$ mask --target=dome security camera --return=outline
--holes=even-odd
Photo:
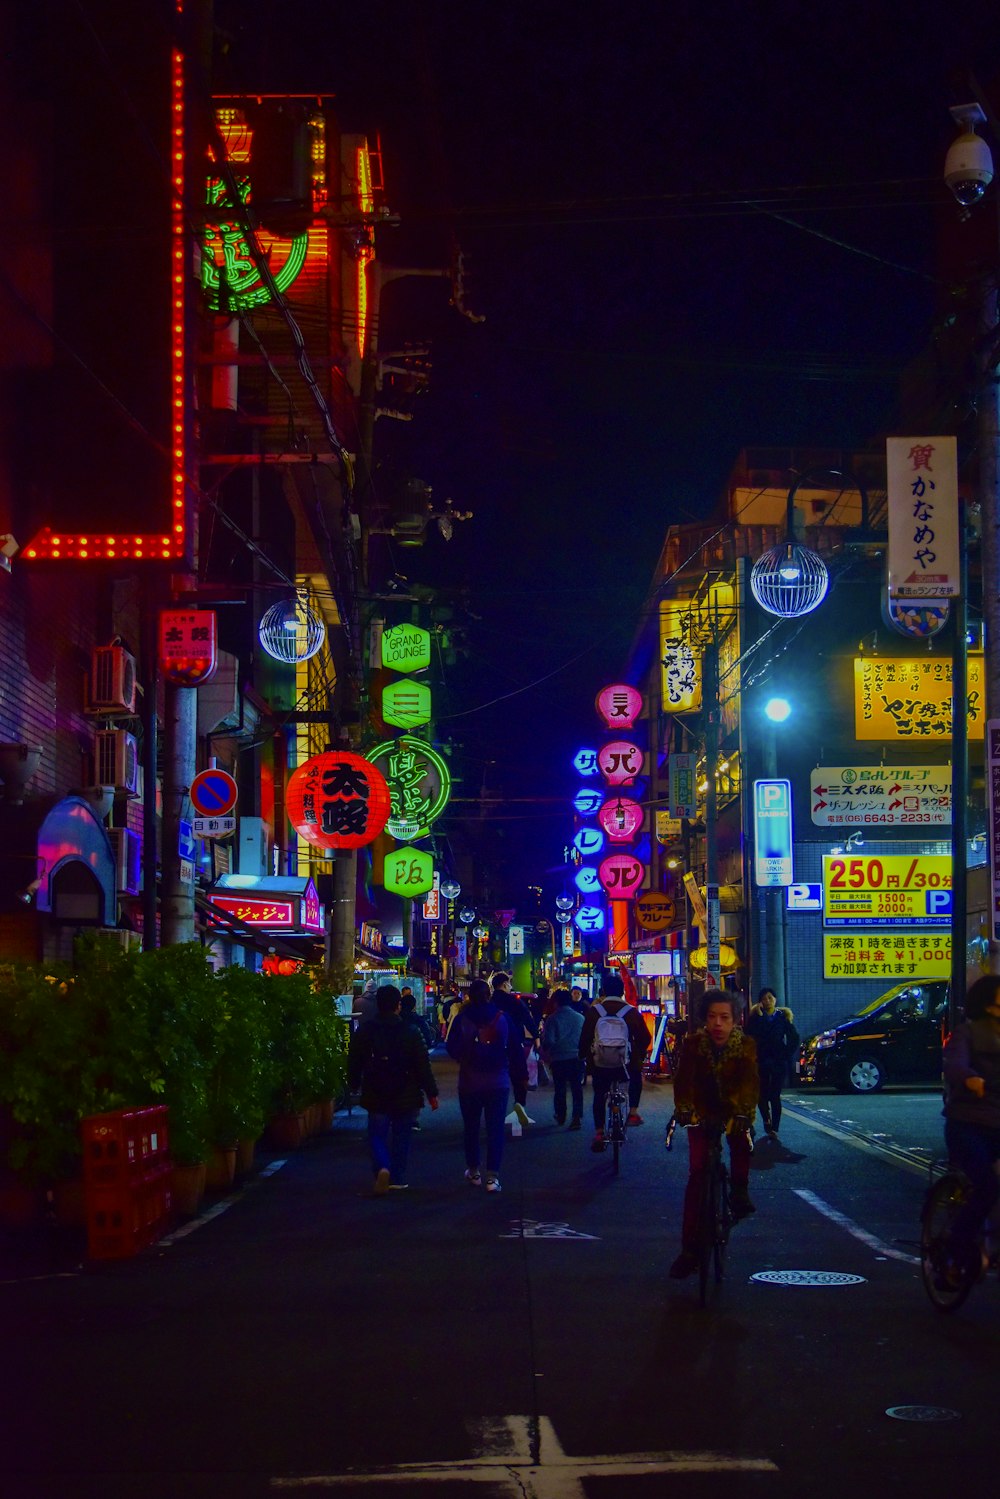
[[[975,133],[976,125],[985,123],[985,115],[979,104],[972,103],[954,107],[950,111],[955,122],[962,128],[962,132],[949,148],[944,164],[944,180],[960,205],[966,209],[979,200],[993,179],[994,174],[992,154],[987,143]]]

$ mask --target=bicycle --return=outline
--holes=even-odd
[[[725,1255],[732,1226],[737,1220],[732,1210],[729,1173],[722,1153],[722,1140],[726,1130],[723,1124],[707,1123],[700,1126],[705,1132],[708,1148],[703,1178],[698,1230],[699,1286],[700,1305],[704,1308],[707,1302],[710,1268],[714,1268],[714,1282],[719,1285],[724,1277]],[[665,1143],[667,1151],[672,1149],[673,1137],[678,1124],[688,1127],[675,1113],[668,1122]]]
[[[629,1107],[627,1079],[616,1076],[609,1085],[605,1103],[605,1125],[604,1134],[605,1142],[611,1144],[613,1153],[613,1174],[619,1174],[619,1163],[620,1149],[626,1142]]]
[[[970,1183],[962,1171],[946,1162],[936,1161],[929,1165],[929,1184],[921,1210],[920,1260],[923,1285],[933,1307],[944,1313],[954,1312],[964,1303],[973,1288],[989,1269],[997,1269],[998,1256],[986,1253],[986,1234],[982,1231],[976,1236],[974,1254],[965,1258],[955,1256],[952,1250],[952,1230],[957,1213],[968,1198]]]

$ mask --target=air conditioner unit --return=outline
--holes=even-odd
[[[141,838],[129,829],[111,829],[109,833],[115,853],[117,874],[116,879],[116,888],[119,893],[134,895],[139,893],[141,882]]]
[[[101,936],[118,942],[125,951],[140,951],[142,946],[142,934],[136,931],[127,929],[116,928],[112,929],[105,929]]]
[[[136,737],[122,729],[99,731],[95,737],[95,782],[137,795],[139,787],[139,767]]]
[[[134,714],[136,710],[136,665],[134,657],[122,647],[115,645],[95,648],[92,653],[89,700],[91,708],[102,711]]]

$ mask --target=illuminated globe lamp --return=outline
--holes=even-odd
[[[271,606],[261,618],[258,629],[258,637],[265,652],[277,661],[289,664],[301,663],[311,658],[321,649],[326,637],[326,628],[321,618],[312,610],[303,594],[298,594],[294,598]]]
[[[642,825],[644,813],[640,804],[630,798],[618,797],[604,802],[598,814],[598,823],[612,843],[628,842],[634,837]]]
[[[555,905],[558,911],[564,912],[571,911],[575,903],[574,897],[567,895],[564,895],[555,897]]]
[[[473,928],[473,935],[476,939],[482,941],[489,937],[489,927],[482,925],[478,925]]]
[[[460,920],[466,924],[474,922],[476,915],[475,909],[468,907],[463,907],[459,913]]]
[[[565,925],[571,923],[573,919],[572,910],[560,910],[556,912],[556,921],[561,924]]]
[[[816,553],[797,542],[789,541],[763,553],[753,564],[750,581],[751,591],[762,609],[776,617],[793,618],[804,616],[816,608],[825,598],[829,584],[829,575],[825,564]]]
[[[448,900],[456,900],[461,893],[461,886],[459,882],[451,877],[441,881],[440,888],[441,894]]]

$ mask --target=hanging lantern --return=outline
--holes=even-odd
[[[304,594],[298,594],[294,598],[271,606],[261,618],[258,634],[262,647],[272,658],[281,662],[292,664],[307,661],[320,650],[326,637],[326,629],[322,620],[310,607]]]
[[[642,807],[631,798],[617,797],[604,802],[598,813],[598,823],[612,843],[629,842],[641,828],[644,816]]]
[[[610,856],[602,861],[598,871],[601,885],[610,899],[625,900],[631,899],[641,885],[645,872],[645,867],[641,861],[630,854],[617,853]]]
[[[571,910],[560,910],[556,912],[556,921],[563,925],[571,923],[573,919]]]
[[[489,928],[482,925],[477,925],[473,930],[473,935],[476,939],[482,941],[489,937]]]
[[[441,893],[446,899],[450,900],[457,899],[461,892],[461,886],[459,882],[452,878],[447,878],[441,881],[440,888]]]
[[[390,811],[390,791],[378,768],[361,756],[347,751],[330,751],[312,758],[293,772],[286,787],[286,809],[289,820],[299,836],[320,848],[356,848],[372,842],[385,827]]]
[[[558,911],[564,912],[571,911],[575,903],[574,897],[567,895],[563,895],[555,897],[555,905]]]
[[[596,698],[596,708],[609,730],[631,729],[642,708],[642,698],[637,689],[627,684],[617,683],[603,688]]]
[[[753,564],[750,581],[751,590],[760,607],[770,614],[785,618],[798,618],[814,610],[825,598],[829,584],[829,575],[825,564],[817,553],[797,542],[790,540],[765,552]]]
[[[629,785],[642,773],[643,754],[641,749],[631,741],[615,740],[602,747],[597,756],[599,770],[605,781],[611,786]]]

